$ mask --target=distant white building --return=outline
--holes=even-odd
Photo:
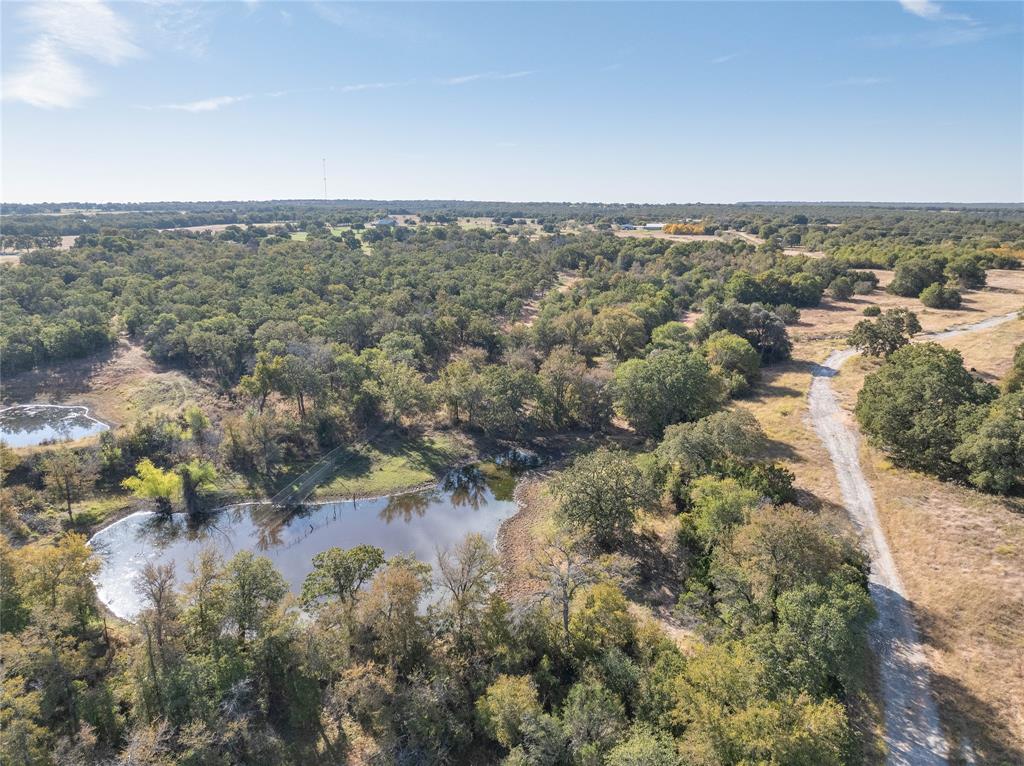
[[[666,224],[660,223],[648,223],[643,226],[643,229],[648,230],[662,230]]]
[[[373,226],[378,227],[387,227],[396,226],[398,223],[397,219],[390,216],[384,216],[377,220],[372,223]]]

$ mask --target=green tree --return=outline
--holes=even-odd
[[[478,370],[483,362],[464,357],[452,361],[440,371],[435,387],[438,401],[447,409],[450,423],[457,425],[466,419],[474,422],[481,407],[484,397],[482,382]]]
[[[380,658],[394,669],[411,665],[422,651],[427,640],[425,616],[420,612],[420,604],[430,586],[430,567],[410,557],[395,556],[374,577],[367,592],[358,602],[357,617],[372,646],[372,655]]]
[[[828,289],[830,296],[837,301],[844,301],[849,299],[854,294],[854,284],[852,279],[847,276],[838,276],[829,284]]]
[[[570,620],[570,636],[573,653],[579,660],[595,662],[614,649],[622,651],[630,650],[636,640],[637,630],[636,620],[629,610],[629,603],[619,586],[610,581],[605,580],[586,587],[579,591],[575,597]]]
[[[553,488],[560,514],[571,523],[588,531],[599,545],[610,548],[622,542],[631,532],[637,513],[651,504],[654,494],[649,483],[628,454],[601,449],[578,458],[556,481]]]
[[[561,428],[571,421],[574,410],[578,411],[579,407],[577,400],[581,396],[583,380],[586,370],[586,359],[562,346],[554,349],[541,366],[539,374],[539,378],[542,394],[542,405],[547,417],[556,428]]]
[[[985,269],[976,256],[965,255],[953,259],[946,266],[944,273],[949,280],[954,281],[963,289],[978,289],[986,285],[987,277]]]
[[[848,343],[868,355],[887,357],[895,351],[909,343],[912,336],[921,331],[921,327],[915,313],[903,308],[886,310],[876,321],[862,320],[857,323],[848,338]]]
[[[893,279],[887,289],[890,293],[906,297],[917,297],[927,286],[942,280],[942,272],[941,267],[938,263],[926,258],[908,258],[898,262]]]
[[[1012,368],[1002,382],[1002,391],[1007,394],[1016,392],[1024,389],[1024,342],[1016,347],[1013,358]]]
[[[260,633],[278,603],[288,591],[286,582],[268,558],[258,556],[250,551],[241,551],[225,564],[223,577],[219,583],[219,599],[223,606],[225,618],[240,643],[248,643],[255,635]]]
[[[963,441],[952,452],[952,459],[966,468],[968,481],[983,491],[1001,494],[1010,494],[1024,489],[1024,390],[1003,395],[990,406],[981,422],[967,433]]]
[[[911,344],[892,353],[881,369],[867,377],[857,399],[856,416],[864,432],[899,464],[945,477],[953,477],[961,474],[961,467],[950,457],[957,445],[960,426],[976,406],[992,400],[996,393],[995,388],[974,379],[964,367],[959,351],[945,349],[934,343]]]
[[[709,550],[728,536],[734,526],[743,522],[747,513],[755,508],[760,498],[759,493],[741,486],[735,479],[704,476],[693,481],[690,487],[691,514],[696,532]]]
[[[647,342],[647,332],[643,321],[630,309],[619,307],[603,309],[594,319],[593,334],[604,349],[612,353],[620,360],[625,360],[640,354]]]
[[[93,461],[77,452],[64,448],[60,448],[47,453],[41,463],[44,483],[54,500],[64,505],[70,522],[74,523],[72,505],[83,497],[95,484],[98,471]]]
[[[332,547],[313,556],[312,563],[313,569],[305,578],[302,588],[302,601],[309,606],[328,600],[337,600],[345,604],[352,604],[359,590],[384,563],[384,551],[380,548],[368,545],[359,545],[347,550],[337,547]]]
[[[122,481],[122,486],[139,498],[153,500],[161,513],[170,513],[172,509],[172,503],[182,492],[182,478],[173,471],[161,469],[153,464],[150,459],[145,458],[137,463],[135,476],[129,477]]]
[[[724,384],[721,378],[712,372],[705,358],[701,354],[665,351],[654,353],[645,359],[636,359],[625,362],[616,369],[614,383],[616,407],[641,435],[660,436],[666,427],[674,423],[696,420],[713,412],[720,404],[724,396]]]
[[[216,487],[217,473],[215,466],[210,461],[194,458],[186,463],[182,463],[176,466],[175,470],[180,480],[180,489],[186,510],[190,514],[198,513],[202,508],[202,494]]]
[[[668,470],[682,475],[685,480],[720,469],[729,461],[747,461],[767,449],[767,439],[756,417],[743,408],[711,414],[693,423],[682,423],[668,427],[655,453],[660,464]]]
[[[489,736],[505,747],[510,748],[516,745],[522,740],[525,727],[528,721],[540,715],[542,710],[534,683],[528,676],[515,676],[503,674],[487,687],[487,691],[476,701],[476,710],[482,726]]]
[[[603,763],[603,756],[626,729],[626,712],[621,700],[601,683],[594,681],[582,681],[575,684],[569,691],[562,714],[564,728],[577,763],[599,765]]]
[[[734,642],[700,647],[688,663],[676,689],[676,706],[673,714],[676,724],[686,730],[680,746],[685,761],[738,764],[755,763],[771,766],[840,766],[848,762],[847,754],[850,743],[850,730],[842,705],[831,698],[817,703],[807,695],[788,691],[772,699],[763,692],[767,669],[748,647]]]
[[[651,343],[655,348],[663,349],[686,350],[693,341],[693,333],[683,322],[671,321],[655,327],[652,332]]]
[[[747,340],[726,330],[722,330],[712,334],[703,344],[702,349],[713,371],[722,376],[728,383],[730,394],[737,395],[747,390],[752,382],[757,378],[760,364],[760,356],[757,351]]]
[[[666,733],[642,724],[634,727],[629,734],[610,750],[604,759],[605,766],[683,766],[680,758],[675,744],[671,737]]]
[[[776,508],[763,506],[750,511],[745,522],[734,527],[732,534],[713,550],[709,577],[714,586],[717,614],[724,624],[737,634],[749,633],[764,623],[778,624],[779,598],[787,591],[813,584],[826,585],[838,570],[842,570],[849,581],[859,581],[867,570],[864,557],[851,542],[832,533],[821,519],[798,507],[789,505]]]
[[[386,420],[397,424],[402,417],[414,417],[424,408],[428,400],[429,390],[421,374],[404,362],[395,363],[385,357],[381,357],[371,364],[373,376],[363,384],[365,389],[379,401]]]

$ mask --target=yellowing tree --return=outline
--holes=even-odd
[[[125,479],[122,483],[123,487],[133,493],[136,497],[153,500],[156,504],[159,511],[163,513],[171,513],[171,502],[182,493],[182,481],[180,476],[172,471],[161,469],[153,464],[151,460],[147,458],[140,461],[136,467],[136,475]]]

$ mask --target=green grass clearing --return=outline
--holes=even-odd
[[[352,452],[339,466],[332,479],[318,487],[313,496],[318,498],[385,494],[431,481],[444,469],[470,456],[470,451],[451,437],[443,434],[430,434],[403,440],[396,436],[386,438]]]

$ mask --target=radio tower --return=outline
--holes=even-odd
[[[327,199],[327,179],[326,162],[326,158],[322,158],[323,172],[324,198],[325,202]]]

